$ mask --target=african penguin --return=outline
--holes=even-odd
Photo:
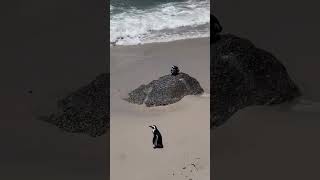
[[[180,71],[178,67],[174,65],[174,66],[171,67],[171,75],[175,76],[179,74],[179,70]]]
[[[161,133],[160,132],[155,125],[153,125],[148,127],[152,128],[153,136],[153,140],[152,140],[154,147],[153,146],[154,150],[156,148],[163,148],[162,139]]]

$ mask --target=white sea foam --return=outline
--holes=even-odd
[[[123,45],[130,45],[157,42],[161,42],[184,39],[203,37],[207,37],[211,34],[209,33],[210,13],[210,1],[188,0],[190,1],[182,2],[167,3],[152,8],[143,10],[134,8],[127,9],[120,13],[111,14],[110,25],[110,41],[112,44]],[[110,6],[111,11],[115,10],[116,7]]]
[[[200,96],[206,98],[210,98],[210,94],[208,93],[204,93]]]

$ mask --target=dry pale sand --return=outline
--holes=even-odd
[[[135,46],[111,47],[111,120],[110,139],[111,179],[115,180],[132,179],[130,180],[198,179],[205,180],[210,178],[210,138],[209,119],[210,115],[209,98],[210,87],[209,66],[209,38],[198,39],[178,41],[166,43],[160,43]],[[171,65],[178,65],[182,71],[189,74],[197,79],[205,90],[206,95],[200,96],[187,96],[177,103],[163,107],[148,108],[143,105],[138,105],[130,104],[122,99],[131,90],[169,73]],[[148,126],[153,124],[157,125],[163,137],[164,145],[163,149],[153,149],[152,140],[152,131]]]

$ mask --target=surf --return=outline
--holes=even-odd
[[[183,39],[186,39],[202,37],[209,37],[210,33],[210,0],[187,0],[189,1],[170,2],[156,5],[145,9],[136,7],[122,7],[110,6],[111,15],[110,20],[110,43],[114,45],[132,45],[159,42],[165,42]]]

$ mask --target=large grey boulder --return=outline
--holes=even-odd
[[[298,88],[288,75],[285,67],[281,64],[279,60],[270,53],[261,49],[255,47],[249,40],[237,37],[230,34],[220,35],[218,40],[211,44],[211,91],[211,126],[219,126],[223,124],[237,111],[248,106],[257,105],[274,105],[290,101],[299,96],[300,92]]]
[[[82,133],[87,134],[93,137],[100,136],[104,134],[109,126],[110,119],[109,118],[109,74],[101,74],[94,80],[87,85],[71,93],[64,98],[58,101],[58,112],[52,114],[48,116],[39,117],[40,119],[57,126],[59,128],[67,132],[78,133]]]
[[[166,75],[161,77],[157,80],[153,80],[153,81],[146,85],[142,85],[130,92],[128,98],[124,99],[131,103],[140,104],[138,105],[144,104],[148,107],[153,106],[162,106],[172,104],[177,102],[187,95],[198,95],[203,93],[204,91],[197,80],[187,74],[183,73],[179,73],[179,74],[175,76],[171,75]]]

